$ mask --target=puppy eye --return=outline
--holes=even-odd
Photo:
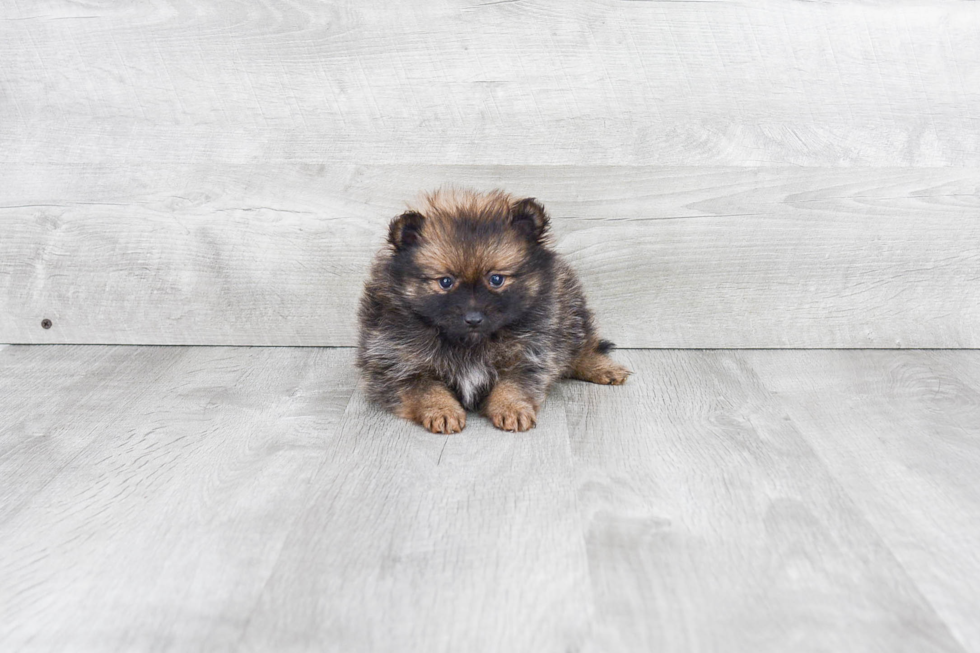
[[[446,276],[448,277],[443,277],[438,280],[440,287],[444,289],[448,289],[452,287],[454,283],[454,278]]]
[[[501,287],[504,282],[504,276],[499,274],[494,274],[489,277],[489,282],[492,287],[497,288]]]

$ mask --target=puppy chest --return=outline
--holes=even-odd
[[[468,409],[474,409],[489,391],[493,381],[493,375],[488,367],[481,365],[470,365],[459,370],[455,376],[452,384],[463,406]]]

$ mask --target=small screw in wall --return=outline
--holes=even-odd
[[[49,319],[42,319],[41,324],[42,328],[46,329],[50,329],[52,326],[52,321]]]

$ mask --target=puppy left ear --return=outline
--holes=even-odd
[[[515,202],[511,208],[512,226],[529,239],[537,243],[541,243],[546,235],[549,223],[549,218],[543,206],[533,198],[527,198]]]
[[[423,215],[415,211],[407,211],[392,220],[389,226],[388,242],[393,246],[396,251],[403,251],[409,249],[419,241],[425,219]]]

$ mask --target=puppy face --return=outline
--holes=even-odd
[[[425,322],[438,328],[443,336],[454,342],[475,344],[492,336],[503,328],[520,322],[535,306],[543,290],[548,286],[551,255],[545,244],[548,219],[543,207],[532,199],[516,200],[503,193],[480,194],[467,192],[442,191],[425,197],[421,206],[398,217],[390,225],[389,242],[394,251],[391,268],[397,290],[406,304]]]

